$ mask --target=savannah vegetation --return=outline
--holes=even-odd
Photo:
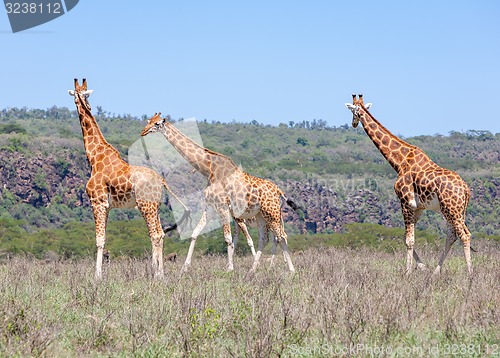
[[[433,277],[430,270],[426,272],[415,271],[410,278],[403,276],[404,256],[366,248],[312,249],[293,257],[297,272],[293,275],[288,273],[282,259],[277,259],[272,267],[265,260],[253,276],[245,276],[251,265],[251,256],[236,257],[234,273],[223,271],[226,259],[220,255],[210,255],[196,258],[190,271],[179,277],[182,262],[167,262],[165,280],[154,281],[149,259],[119,258],[104,266],[104,280],[97,284],[93,278],[94,262],[91,258],[46,262],[18,256],[5,260],[0,267],[0,356],[100,356],[287,357],[336,356],[491,357],[500,355],[500,298],[498,287],[500,280],[500,255],[497,247],[486,241],[474,258],[475,270],[472,280],[467,277],[461,251],[453,251],[440,277]],[[420,250],[427,261],[436,261],[437,251],[428,246]]]

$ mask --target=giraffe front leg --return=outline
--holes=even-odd
[[[191,240],[187,256],[184,264],[182,268],[181,272],[186,272],[189,268],[191,264],[191,261],[196,241],[197,238],[205,226],[207,222],[207,208],[205,208],[199,221],[192,234]]]
[[[253,241],[249,233],[248,228],[244,220],[235,218],[236,225],[235,226],[235,236],[233,240],[234,246],[235,248],[239,237],[240,230],[241,232],[242,230],[244,234],[253,257],[255,257],[256,254],[254,246]]]
[[[413,252],[413,257],[415,260],[417,264],[417,268],[423,271],[427,270],[427,268],[425,264],[422,261],[414,247]],[[419,219],[422,212],[423,211],[417,210],[414,213],[414,221],[413,219],[414,227],[415,227]]]
[[[98,280],[102,279],[102,269],[103,253],[104,247],[106,240],[106,227],[108,214],[108,210],[106,205],[102,204],[94,204],[92,208],[93,208],[94,219],[96,228],[96,241],[97,251],[96,258],[95,275],[95,279]]]
[[[233,271],[234,269],[233,263],[234,247],[233,239],[231,233],[231,213],[228,206],[224,203],[220,203],[215,206],[216,211],[219,216],[222,225],[223,231],[224,236],[227,247],[228,257],[227,271]]]
[[[247,225],[243,223],[244,224],[240,227],[244,234],[247,241],[247,243],[251,251],[253,257],[255,257],[256,253],[254,246],[253,241],[248,230]]]
[[[411,272],[411,270],[413,262],[412,262],[414,254],[414,241],[415,243],[414,234],[414,224],[415,223],[411,222],[405,225],[405,242],[407,250],[406,261],[406,267],[405,274],[408,276]]]
[[[410,174],[399,176],[395,183],[394,187],[396,194],[400,200],[405,226],[405,243],[407,251],[406,260],[406,267],[405,274],[410,275],[414,257],[417,262],[417,266],[421,269],[425,269],[425,265],[421,261],[418,255],[414,249],[415,239],[414,232],[415,225],[419,218],[421,212],[418,208],[418,199],[414,191],[412,178]]]
[[[234,269],[233,261],[234,249],[234,245],[231,234],[231,228],[229,223],[225,223],[224,225],[223,223],[223,229],[226,245],[227,245],[228,259],[227,271],[233,271]]]

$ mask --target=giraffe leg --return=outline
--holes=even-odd
[[[450,232],[447,238],[445,245],[445,249],[439,260],[438,265],[435,270],[433,274],[439,274],[442,266],[447,255],[456,239],[460,238],[463,246],[465,259],[467,264],[468,275],[472,275],[473,271],[472,267],[470,251],[470,241],[471,235],[464,221],[462,219],[456,223],[450,225]]]
[[[147,225],[149,235],[152,246],[152,267],[155,278],[160,279],[164,277],[163,256],[164,233],[161,224],[159,216],[159,203],[137,200],[137,206],[141,213]]]
[[[255,257],[256,254],[254,246],[253,241],[249,233],[247,225],[245,224],[243,220],[239,219],[235,219],[236,223],[235,228],[235,236],[233,241],[235,248],[237,242],[239,238],[239,231],[243,231],[247,241],[247,243],[250,248],[252,255]]]
[[[224,236],[227,247],[228,257],[227,271],[233,271],[234,269],[233,261],[234,251],[234,246],[233,239],[231,233],[231,213],[229,207],[223,201],[219,201],[218,203],[213,206],[219,216],[222,225],[223,231]]]
[[[164,276],[164,261],[163,263],[164,255],[163,257],[164,240],[165,234],[162,227],[159,215],[159,210],[157,211],[156,220],[156,231],[157,235],[160,235],[157,237],[160,237],[159,241],[160,241],[158,245],[160,249],[157,259],[157,263],[159,276],[156,277],[161,278],[165,277]]]
[[[423,271],[425,271],[427,268],[425,264],[422,261],[414,247],[413,252],[413,257],[415,260],[417,264],[417,268]],[[422,212],[417,210],[414,214],[414,227],[415,227],[419,219]]]
[[[207,208],[205,208],[199,221],[192,234],[191,240],[187,256],[184,264],[182,270],[182,272],[186,272],[190,266],[191,264],[191,259],[193,254],[196,241],[197,237],[201,232],[205,226],[207,222]]]
[[[441,271],[441,268],[444,262],[446,257],[450,250],[452,245],[456,241],[457,237],[452,228],[446,239],[445,246],[444,250],[440,258],[437,266],[433,274],[435,275],[439,275]]]
[[[246,238],[247,242],[248,245],[251,251],[253,257],[254,256],[255,258],[256,253],[253,241],[249,233],[247,226],[246,225],[241,228]]]
[[[281,240],[281,243],[284,257],[286,262],[287,262],[288,266],[290,272],[295,272],[295,269],[290,256],[287,244],[287,239],[286,237]]]
[[[258,225],[259,231],[259,240],[258,247],[254,260],[252,267],[249,273],[253,273],[256,269],[259,264],[260,256],[261,258],[263,248],[264,248],[267,243],[268,239],[266,224],[265,220],[262,215],[263,214],[258,213],[256,217]]]
[[[413,187],[413,178],[409,175],[400,175],[396,181],[394,187],[396,194],[400,200],[405,226],[405,244],[407,249],[406,262],[406,267],[405,274],[410,275],[414,257],[417,263],[417,267],[423,270],[426,268],[420,259],[417,253],[414,249],[415,237],[415,226],[420,216],[421,212],[418,208],[417,197]]]
[[[240,230],[241,232],[242,230],[242,229],[238,221],[239,219],[234,218],[235,225],[233,241],[234,248],[236,248],[237,243],[239,239]]]
[[[470,232],[464,223],[463,227],[464,227],[463,233],[459,234],[459,236],[462,242],[464,251],[464,254],[467,266],[468,271],[468,275],[471,276],[473,272],[472,264],[471,259],[471,251],[470,244],[471,236]]]
[[[227,248],[228,256],[228,260],[227,271],[233,271],[234,269],[233,261],[234,249],[234,245],[231,234],[231,229],[229,221],[228,223],[223,224],[223,231]]]
[[[103,252],[106,239],[106,228],[108,213],[108,209],[106,205],[102,204],[95,204],[92,206],[96,230],[96,243],[97,249],[96,262],[95,279],[99,281],[102,277],[102,270]]]
[[[405,226],[405,243],[407,251],[406,260],[406,266],[405,273],[407,276],[410,275],[413,264],[413,258],[415,258],[418,267],[425,270],[425,265],[421,261],[418,255],[414,249],[415,239],[415,225],[419,218],[421,213],[420,211],[416,211],[414,203],[410,200],[409,202],[406,197],[402,196],[401,203],[402,210]],[[396,192],[400,197],[401,193],[396,190]]]
[[[272,266],[273,265],[277,250],[277,245],[278,243],[275,236],[273,234],[272,249],[271,253],[270,266]],[[269,235],[269,231],[268,230],[267,235]],[[269,238],[266,239],[269,240]],[[285,261],[286,263],[286,260]]]
[[[283,224],[280,217],[280,221],[269,223],[268,227],[275,237],[274,242],[276,243],[281,242],[284,259],[288,266],[290,272],[296,272],[290,256],[287,243],[287,235],[284,230]]]
[[[152,262],[154,273],[156,279],[160,279],[164,278],[163,254],[164,236],[157,237],[153,237],[151,238],[153,249],[153,253]]]
[[[407,224],[406,223],[405,242],[407,248],[406,265],[405,275],[409,275],[411,273],[412,261],[414,253],[414,223],[412,222]]]

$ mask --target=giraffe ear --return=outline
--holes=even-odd
[[[356,106],[353,104],[349,103],[345,103],[345,105],[348,109],[352,111],[356,109]]]
[[[68,90],[68,93],[69,95],[74,97],[75,95],[75,91],[73,90]]]
[[[89,95],[92,94],[94,90],[85,90],[83,93],[83,95],[89,97],[87,96],[91,96]]]
[[[368,109],[372,107],[372,103],[366,103],[365,106],[366,109]]]

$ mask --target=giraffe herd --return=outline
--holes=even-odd
[[[192,232],[189,249],[182,271],[189,270],[197,237],[206,225],[208,207],[214,208],[222,226],[228,254],[227,270],[234,270],[233,259],[235,241],[240,230],[244,233],[254,258],[250,273],[257,269],[263,248],[269,239],[268,233],[273,234],[273,258],[277,244],[281,244],[284,258],[290,272],[295,271],[288,248],[287,235],[283,226],[282,205],[284,201],[296,211],[297,207],[274,182],[247,174],[228,157],[203,147],[182,133],[169,120],[169,116],[162,118],[160,113],[155,113],[141,132],[141,137],[156,132],[161,133],[189,164],[208,181],[203,194],[202,216]],[[449,234],[434,274],[439,274],[444,261],[453,243],[459,238],[462,242],[469,275],[472,274],[470,239],[471,235],[465,223],[466,208],[470,197],[470,189],[458,174],[435,164],[420,148],[409,144],[394,135],[378,122],[369,111],[371,104],[364,104],[362,95],[353,95],[353,102],[345,105],[353,114],[352,126],[356,127],[360,122],[369,137],[398,175],[394,188],[400,201],[405,225],[406,263],[406,275],[410,274],[414,258],[419,269],[426,269],[414,248],[415,241],[414,230],[422,211],[427,209],[441,211],[449,227]],[[170,189],[163,177],[150,168],[130,165],[121,158],[118,151],[105,140],[92,113],[88,99],[92,91],[87,89],[87,82],[84,78],[81,86],[75,78],[74,89],[68,91],[74,98],[82,130],[85,151],[91,167],[91,176],[85,188],[92,207],[96,228],[96,241],[97,251],[95,277],[101,279],[103,252],[106,239],[106,226],[109,210],[115,208],[137,207],[146,221],[152,246],[152,263],[155,277],[162,278],[164,274],[163,263],[163,241],[165,234],[160,222],[159,211],[164,188],[178,201],[184,210],[182,218],[165,231],[170,231],[190,218],[191,211]],[[255,249],[246,225],[257,225],[259,234],[259,248]],[[231,236],[231,220],[236,222],[236,237]]]

